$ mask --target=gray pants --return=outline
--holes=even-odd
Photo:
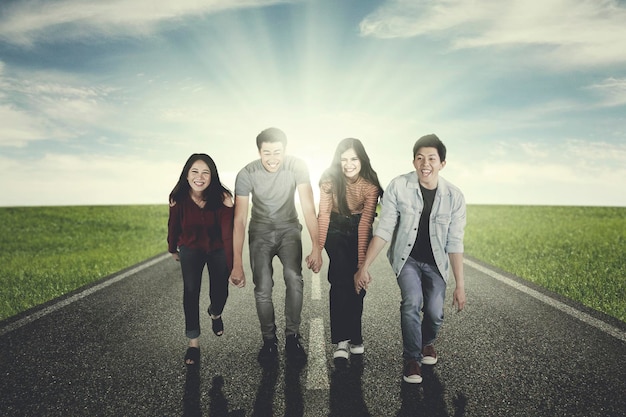
[[[272,260],[277,255],[283,266],[283,273],[286,287],[285,302],[285,336],[299,333],[303,298],[302,257],[301,226],[298,222],[278,227],[251,224],[249,231],[249,242],[251,269],[253,274],[254,290],[257,311],[263,339],[271,339],[276,337],[276,327],[272,293],[274,282]]]

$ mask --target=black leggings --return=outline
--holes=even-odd
[[[210,301],[209,314],[220,315],[224,308],[228,295],[228,284],[229,272],[225,253],[223,249],[218,250],[207,253],[201,250],[189,248],[182,246],[179,250],[179,255],[184,285],[183,304],[185,316],[186,334],[187,338],[197,338],[200,334],[199,305],[202,275],[205,265],[207,266],[210,286],[209,293]]]

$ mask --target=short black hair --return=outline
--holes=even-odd
[[[271,127],[264,130],[258,134],[256,138],[257,146],[260,151],[263,142],[267,142],[271,143],[276,142],[281,142],[285,148],[287,144],[287,138],[285,133],[281,130],[275,127]]]
[[[434,134],[430,134],[423,136],[416,141],[413,147],[413,157],[414,159],[419,149],[423,147],[433,147],[437,149],[441,162],[445,161],[446,155],[446,148],[442,141]]]

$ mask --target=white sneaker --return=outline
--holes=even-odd
[[[349,357],[349,344],[348,340],[344,340],[346,341],[342,341],[337,344],[337,348],[333,355],[333,358],[339,358],[348,359]]]
[[[359,355],[364,353],[364,346],[363,344],[359,344],[355,345],[354,344],[350,344],[350,353],[355,354],[359,354]]]

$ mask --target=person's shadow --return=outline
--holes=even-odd
[[[187,370],[183,398],[183,417],[202,417],[200,387],[200,364],[196,366],[187,366]]]
[[[306,363],[307,362],[299,360],[291,360],[287,359],[285,367],[285,417],[299,417],[304,415],[304,404],[300,377]]]
[[[237,410],[229,411],[228,403],[222,391],[224,384],[224,379],[220,374],[212,378],[212,386],[209,391],[209,396],[210,400],[209,407],[209,417],[241,417],[245,416],[245,410]]]
[[[451,417],[447,409],[444,395],[445,389],[438,376],[434,371],[432,366],[422,366],[423,383],[419,384],[411,384],[402,382],[401,389],[401,395],[402,403],[401,408],[397,414],[397,417],[421,416],[444,417]],[[455,410],[452,416],[457,417],[461,417],[465,415],[465,410],[467,403],[467,399],[463,393],[458,393],[453,402],[453,406]]]
[[[262,375],[261,379],[254,403],[252,416],[257,417],[273,417],[273,402],[278,375],[278,371],[279,365],[278,360],[266,363],[262,363]]]
[[[332,372],[331,377],[329,401],[329,417],[342,417],[346,416],[363,417],[369,417],[370,415],[364,400],[362,388],[362,377],[364,364],[362,355],[352,355],[349,363],[344,359],[335,359],[335,366]]]
[[[196,366],[188,366],[187,371],[183,399],[183,417],[202,417],[200,363]],[[245,410],[236,410],[229,412],[228,403],[223,393],[224,379],[220,374],[212,378],[212,385],[209,391],[209,416],[214,417],[241,417],[245,416]]]
[[[285,363],[285,382],[284,386],[285,398],[285,411],[284,415],[287,417],[296,417],[303,416],[304,412],[304,405],[301,384],[300,380],[302,371],[307,363],[305,361],[291,360],[287,359]],[[279,361],[270,361],[261,364],[262,368],[262,376],[256,396],[253,409],[253,417],[274,417],[273,403],[275,394],[280,365]]]

